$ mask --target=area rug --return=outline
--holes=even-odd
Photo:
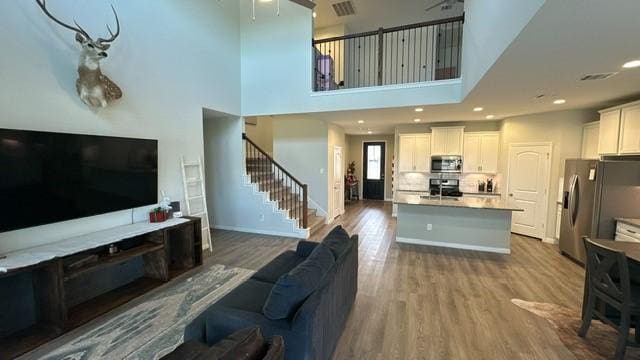
[[[252,275],[254,271],[220,265],[212,265],[190,277],[175,280],[166,286],[153,291],[124,306],[125,310],[119,313],[115,311],[104,315],[79,328],[24,356],[24,359],[69,360],[102,359],[106,360],[137,359],[157,359],[167,354],[182,343],[184,328],[193,319],[208,307]]]
[[[584,359],[588,360],[595,359],[611,359],[615,353],[617,334],[613,328],[595,319],[592,323],[586,338],[582,338],[577,335],[578,330],[581,325],[581,311],[564,307],[559,305],[546,303],[530,302],[518,299],[511,299],[512,303],[545,319],[553,326],[563,344],[572,352],[576,359]],[[640,359],[640,349],[636,348],[628,347],[625,359]]]

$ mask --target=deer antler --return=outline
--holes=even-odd
[[[120,25],[118,16],[116,11],[112,4],[111,7],[115,17],[117,29],[116,28],[116,33],[114,34],[108,24],[107,28],[111,36],[109,39],[98,38],[97,41],[98,44],[102,45],[103,43],[107,43],[112,42],[119,36],[120,32]]]
[[[65,23],[61,21],[55,17],[47,10],[45,0],[36,0],[36,1],[39,6],[48,17],[61,26],[80,34],[86,38],[91,40],[91,38],[87,32],[74,21],[74,22],[77,27],[74,27]]]

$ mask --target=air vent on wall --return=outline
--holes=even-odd
[[[337,2],[338,3],[333,3],[332,6],[337,16],[340,17],[352,15],[356,14],[355,13],[355,9],[353,4],[352,1],[348,0],[347,1]]]
[[[609,72],[611,73],[606,73],[590,74],[583,76],[580,80],[584,81],[593,80],[601,80],[609,78],[617,74],[617,72]]]

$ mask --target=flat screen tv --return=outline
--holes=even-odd
[[[153,140],[4,129],[0,129],[0,207],[2,211],[0,218],[0,232],[80,218],[148,205],[157,203],[157,140]]]

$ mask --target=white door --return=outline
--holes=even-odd
[[[509,150],[508,198],[509,206],[525,210],[521,212],[513,212],[512,221],[512,232],[532,237],[543,239],[545,234],[548,190],[550,167],[551,144],[511,144]]]
[[[341,215],[344,211],[344,179],[343,170],[344,166],[343,161],[342,147],[336,146],[334,148],[334,176],[333,183],[334,195],[333,193],[334,199],[333,203],[334,205],[334,209],[333,216],[335,217]]]

